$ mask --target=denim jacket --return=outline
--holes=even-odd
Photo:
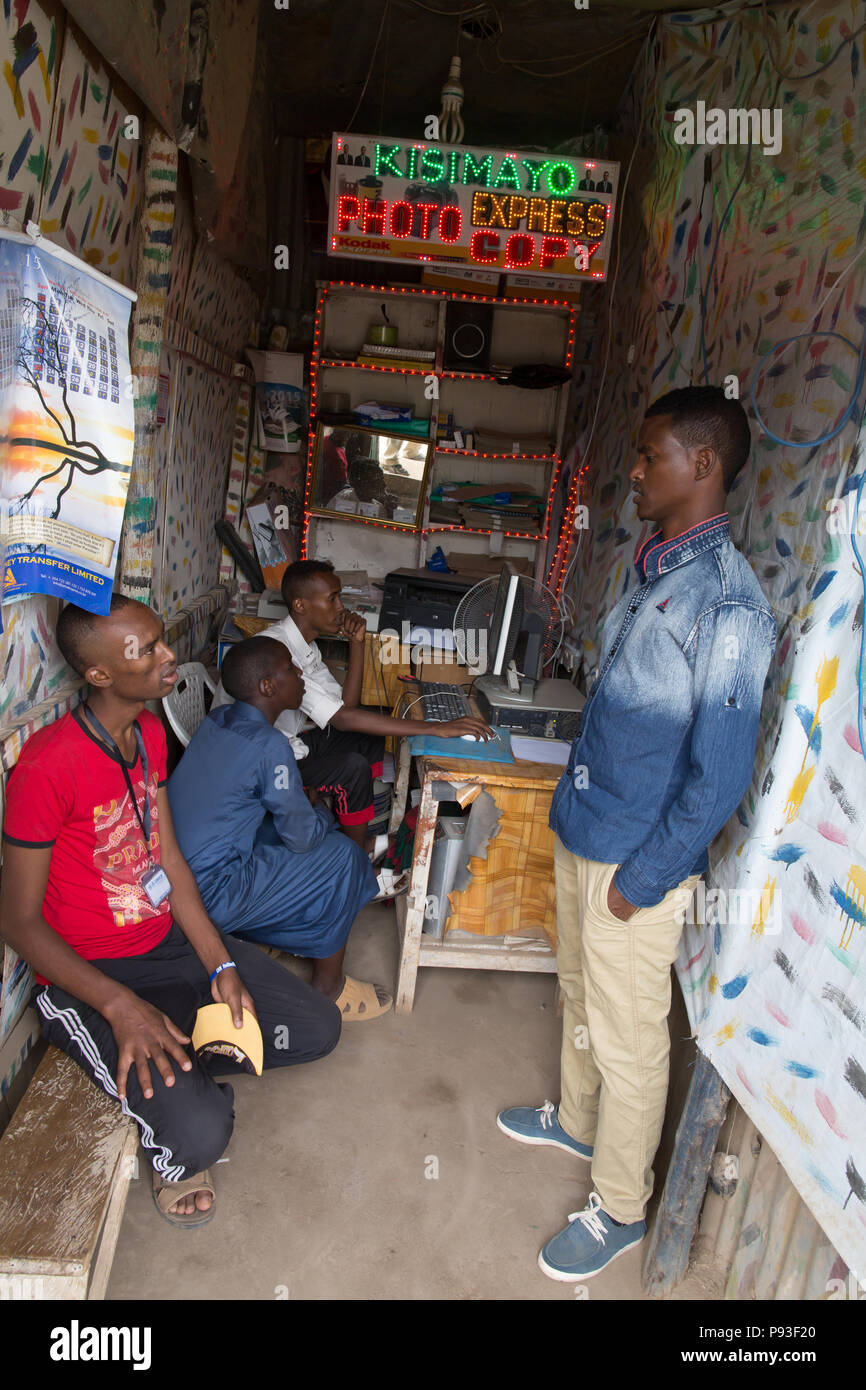
[[[618,864],[613,882],[626,900],[640,907],[651,907],[691,874],[705,871],[708,846],[740,803],[751,779],[764,682],[775,643],[775,620],[753,572],[731,541],[728,516],[724,512],[665,542],[660,532],[648,538],[635,557],[641,584],[623,596],[604,623],[598,672],[585,704],[581,729],[551,803],[550,825],[568,850],[591,860]]]

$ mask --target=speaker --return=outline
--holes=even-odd
[[[486,372],[490,365],[490,345],[492,329],[493,306],[469,301],[454,301],[448,303],[446,310],[446,326],[443,365],[445,371],[475,371]]]

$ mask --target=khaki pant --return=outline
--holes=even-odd
[[[693,891],[699,876],[690,876],[653,908],[639,908],[626,923],[616,918],[607,908],[607,890],[618,865],[586,860],[566,850],[557,837],[555,847],[558,946],[557,967],[564,1000],[559,1121],[570,1137],[594,1147],[592,1179],[605,1211],[620,1223],[642,1220],[653,1187],[652,1163],[662,1131],[668,1083],[669,1039],[667,1020],[671,999],[671,969],[682,930],[684,893]]]

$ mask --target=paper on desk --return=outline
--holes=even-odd
[[[522,759],[542,763],[565,766],[568,761],[571,745],[567,742],[555,739],[535,738],[512,734],[511,747],[515,759]]]

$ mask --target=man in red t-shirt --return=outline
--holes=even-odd
[[[225,939],[206,915],[192,874],[177,845],[166,790],[166,741],[160,721],[143,707],[168,693],[176,680],[176,656],[164,642],[161,618],[146,606],[115,593],[108,616],[96,616],[71,604],[62,611],[57,628],[57,643],[66,661],[89,682],[87,702],[29,738],[7,783],[1,913],[5,940],[34,967],[40,987],[36,999],[46,1038],[74,1058],[136,1121],[154,1171],[154,1200],[172,1224],[200,1225],[213,1215],[213,1185],[207,1169],[224,1151],[233,1127],[233,1093],[190,1053],[190,1036],[198,1008],[213,1001],[227,1003],[238,1028],[245,1008],[258,1017],[266,1067],[290,1065],[326,1055],[338,1043],[341,1016],[333,1003],[247,942]],[[236,1069],[224,1060],[211,1064],[222,1073]]]

